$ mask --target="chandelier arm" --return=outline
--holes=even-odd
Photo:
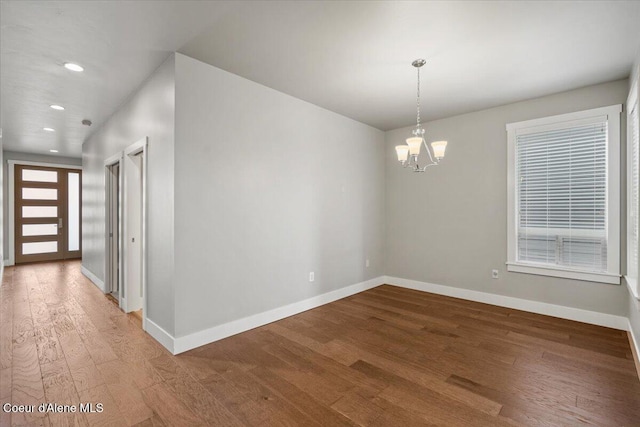
[[[434,164],[437,164],[438,162],[434,160],[430,150],[426,143],[425,139],[423,137],[422,141],[425,148],[427,152],[431,162]]]
[[[428,167],[432,166],[436,166],[439,164],[436,162],[434,163],[428,164],[424,166],[421,168],[417,166],[412,170],[415,172],[425,172]]]

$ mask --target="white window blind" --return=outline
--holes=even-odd
[[[576,269],[589,272],[607,272],[607,119],[605,115],[602,119],[558,128],[535,130],[516,135],[516,145],[517,261]]]
[[[640,218],[639,205],[640,201],[639,197],[640,163],[640,121],[638,107],[638,101],[636,97],[634,104],[629,106],[627,123],[628,127],[628,178],[628,215],[627,232],[628,248],[627,277],[633,280],[637,287],[638,275],[639,245],[639,222]]]

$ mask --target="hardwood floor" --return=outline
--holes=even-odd
[[[398,288],[386,285],[174,357],[141,330],[136,319],[124,314],[81,274],[79,261],[7,267],[0,290],[0,401],[21,404],[57,403],[61,404],[102,403],[103,413],[0,413],[0,425],[137,425],[141,426],[252,425],[390,426],[433,425],[454,426],[575,425],[640,426],[640,386],[626,332]]]

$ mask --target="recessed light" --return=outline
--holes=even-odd
[[[65,108],[59,105],[57,105],[53,104],[55,105],[50,105],[50,109],[51,108],[55,110],[65,110]]]
[[[77,64],[73,63],[66,63],[65,62],[64,67],[72,71],[79,72],[81,72],[85,69],[83,67]]]
[[[44,127],[43,130],[49,132],[55,132],[55,129],[48,127]]]
[[[58,153],[58,150],[52,149],[48,151],[52,152],[50,153]]]

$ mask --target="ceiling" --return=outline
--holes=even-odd
[[[523,2],[397,2],[313,2],[97,1],[1,1],[0,68],[1,121],[4,149],[40,153],[58,148],[59,155],[80,156],[82,142],[157,68],[170,52],[176,51],[386,131],[408,125],[415,120],[415,71],[410,64],[414,58],[427,58],[427,65],[422,69],[423,119],[435,119],[627,77],[640,48],[640,2]],[[72,73],[61,66],[68,61],[84,65],[84,73]],[[66,111],[53,111],[49,104],[65,105]],[[80,124],[86,117],[94,122],[90,128]],[[56,128],[55,133],[43,132],[43,127]]]

